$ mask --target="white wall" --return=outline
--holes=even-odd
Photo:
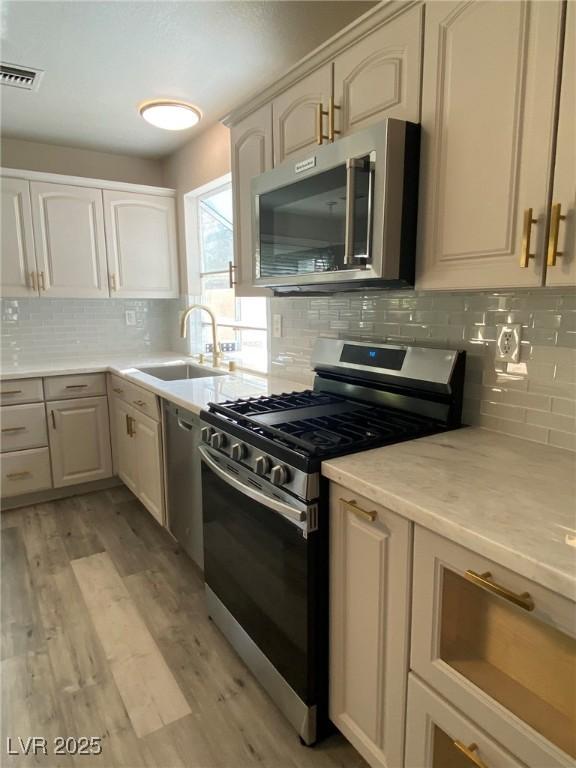
[[[3,137],[0,146],[0,163],[3,167],[37,171],[157,186],[165,186],[164,175],[164,164],[162,160],[116,154]]]

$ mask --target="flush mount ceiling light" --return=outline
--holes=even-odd
[[[183,130],[191,127],[197,124],[201,118],[201,114],[199,110],[191,105],[184,102],[165,100],[147,101],[139,106],[139,112],[144,119],[151,124],[157,127],[168,130]]]

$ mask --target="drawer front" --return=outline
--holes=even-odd
[[[2,497],[11,497],[51,488],[52,482],[49,453],[49,449],[45,447],[2,454],[0,458],[2,489]]]
[[[44,446],[48,443],[47,436],[45,407],[43,403],[8,406],[3,406],[0,410],[1,429],[0,448],[2,452],[26,449]]]
[[[513,758],[511,754],[490,738],[475,724],[452,707],[411,673],[409,677],[408,690],[407,726],[408,737],[406,744],[405,768],[471,768],[475,765],[490,768],[524,768],[524,764]]]
[[[86,374],[62,376],[45,378],[44,385],[46,396],[46,400],[58,400],[66,398],[73,398],[104,395],[106,394],[106,376],[103,372],[102,373]]]
[[[36,379],[24,379],[8,380],[0,382],[0,405],[6,405],[20,403],[25,403],[42,401],[44,398],[42,379],[38,378]]]
[[[110,393],[120,398],[131,405],[139,411],[147,415],[156,421],[160,421],[160,411],[157,396],[145,389],[112,374],[109,381],[110,388]]]
[[[417,526],[415,535],[411,666],[415,672],[529,766],[573,766],[576,752],[576,604],[564,597],[556,594],[489,560]]]

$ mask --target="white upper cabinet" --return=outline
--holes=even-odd
[[[232,127],[231,132],[232,154],[231,160],[234,215],[234,254],[235,262],[231,277],[235,290],[236,296],[257,296],[270,295],[270,291],[252,286],[252,274],[255,245],[254,240],[251,182],[254,177],[272,168],[273,163],[272,150],[272,107],[269,103],[251,114],[246,118]]]
[[[322,140],[320,134],[326,131],[326,121],[323,119],[323,130],[319,132],[317,121],[318,108],[320,104],[323,111],[327,113],[329,106],[329,99],[332,92],[332,64],[326,64],[299,81],[275,98],[272,103],[273,117],[274,165],[278,165],[288,158],[292,160],[300,158],[315,149]]]
[[[427,3],[423,75],[421,187],[417,281],[418,288],[481,288],[542,285],[544,271],[547,193],[555,131],[555,103],[557,90],[557,61],[561,43],[562,2],[523,1]]]
[[[420,89],[423,31],[423,6],[416,6],[390,20],[336,57],[334,63],[334,93],[336,105],[335,124],[341,135],[347,135],[388,117],[416,122],[420,121]]]
[[[572,285],[576,283],[576,7],[574,2],[568,2],[567,7],[565,42],[563,61],[559,117],[549,242],[547,250],[547,270],[546,281],[547,285]]]
[[[51,297],[97,298],[109,296],[107,273],[102,198],[102,193],[100,189],[43,182],[31,182],[30,187],[40,295]]]
[[[0,291],[3,296],[14,297],[21,297],[38,295],[30,197],[29,181],[13,178],[1,178],[1,232]]]
[[[111,295],[119,297],[146,298],[174,298],[179,296],[175,200],[171,197],[104,190],[104,209]]]

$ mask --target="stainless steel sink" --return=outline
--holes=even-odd
[[[202,378],[226,375],[226,373],[221,371],[217,371],[190,364],[176,364],[172,365],[161,365],[148,367],[138,368],[139,371],[159,379],[167,381],[175,381]]]

